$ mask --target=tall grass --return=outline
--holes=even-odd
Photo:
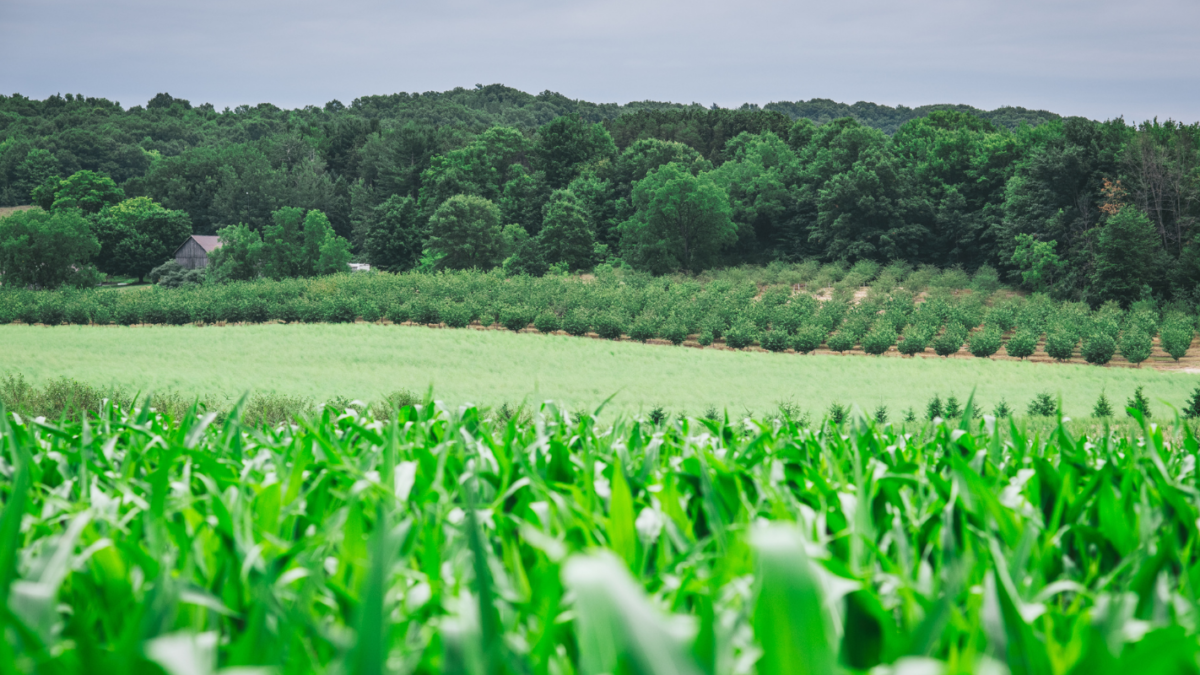
[[[1197,441],[1188,428],[1146,424],[1134,433],[1078,437],[1061,425],[1039,433],[989,419],[951,423],[883,427],[860,417],[804,428],[782,420],[620,420],[609,426],[544,405],[529,423],[488,421],[478,409],[448,410],[428,400],[396,408],[388,422],[330,407],[295,424],[261,427],[193,409],[176,418],[143,405],[131,412],[108,404],[86,422],[41,423],[6,413],[0,421],[0,602],[0,672],[219,672],[336,673],[804,673],[863,672],[892,663],[898,672],[1192,673],[1200,650],[1195,619]]]

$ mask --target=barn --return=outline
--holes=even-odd
[[[218,236],[208,235],[191,235],[177,250],[174,255],[175,261],[182,267],[186,269],[196,269],[205,268],[208,264],[208,253],[222,246]]]

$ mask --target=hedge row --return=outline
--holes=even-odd
[[[463,327],[476,322],[518,331],[532,325],[542,332],[595,333],[604,338],[662,339],[679,344],[693,335],[703,346],[722,339],[727,346],[741,348],[756,344],[773,351],[810,352],[822,346],[839,353],[860,347],[869,354],[882,354],[895,346],[903,354],[920,353],[931,347],[940,355],[956,354],[964,345],[976,357],[987,358],[1001,351],[1020,359],[1032,355],[1044,333],[1046,355],[1067,360],[1078,351],[1091,363],[1106,363],[1117,351],[1134,364],[1148,358],[1152,337],[1161,332],[1162,347],[1177,359],[1185,355],[1194,334],[1194,318],[1176,311],[1162,315],[1152,303],[1140,303],[1127,311],[1110,304],[1093,311],[1081,303],[1057,303],[1040,294],[1027,299],[1018,296],[938,293],[919,302],[903,288],[873,293],[855,303],[838,300],[821,301],[788,285],[760,286],[752,281],[667,279],[613,271],[588,280],[577,277],[506,277],[498,272],[478,272],[339,275],[321,278],[247,282],[171,289],[158,287],[117,291],[108,289],[43,291],[0,290],[0,323],[60,324],[164,324],[266,322],[330,323],[383,320]]]

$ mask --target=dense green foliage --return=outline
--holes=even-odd
[[[875,425],[835,405],[837,419],[813,427],[790,420],[624,420],[604,429],[588,414],[566,414],[548,403],[530,420],[489,421],[474,407],[452,412],[428,401],[389,409],[380,418],[329,408],[300,424],[261,428],[190,411],[173,420],[146,405],[127,414],[107,405],[87,425],[0,419],[0,459],[8,480],[0,486],[0,596],[4,601],[0,667],[5,672],[185,672],[210,675],[219,669],[269,667],[280,673],[472,673],[799,673],[860,672],[899,661],[922,672],[973,673],[1005,666],[1013,673],[1191,673],[1200,647],[1195,626],[1195,458],[1199,446],[1186,425],[1171,436],[1158,426],[1076,439],[1061,425],[1045,437],[973,418],[968,400],[960,424]]]
[[[559,264],[571,270],[618,261],[656,272],[775,260],[904,260],[915,265],[993,267],[1005,278],[1076,301],[1130,303],[1144,298],[1200,300],[1200,246],[1195,228],[1200,219],[1200,129],[1168,121],[1129,126],[1120,119],[1102,123],[1012,108],[986,113],[960,105],[894,109],[865,103],[847,106],[819,100],[726,110],[645,102],[619,106],[572,101],[548,92],[533,96],[498,86],[438,93],[365,97],[351,103],[284,111],[268,104],[221,112],[164,95],[127,111],[104,99],[0,97],[0,204],[34,202],[97,211],[128,196],[148,196],[165,209],[186,213],[198,234],[240,224],[263,233],[280,207],[320,211],[361,260],[395,272],[438,262],[424,257],[436,211],[451,198],[469,196],[490,202],[484,232],[496,212],[505,245],[465,259],[483,267],[502,266],[510,273],[541,274]],[[661,167],[674,163],[679,176],[666,181]]]
[[[595,278],[572,276],[506,277],[502,271],[448,271],[441,273],[359,274],[155,288],[133,293],[97,289],[48,291],[0,290],[0,323],[83,324],[165,324],[263,322],[339,323],[387,319],[393,323],[499,326],[518,332],[534,324],[544,332],[561,329],[574,336],[593,332],[605,339],[666,340],[678,345],[692,335],[702,346],[718,340],[737,350],[757,344],[771,351],[811,352],[823,345],[842,353],[860,346],[869,354],[882,354],[894,348],[904,355],[924,353],[930,346],[939,357],[968,353],[986,359],[1005,349],[1008,356],[1026,358],[1037,350],[1039,337],[1045,334],[1044,352],[1063,362],[1081,355],[1090,363],[1106,364],[1116,352],[1135,365],[1151,357],[1154,336],[1164,330],[1163,348],[1177,358],[1186,355],[1195,333],[1195,317],[1181,312],[1178,302],[1162,310],[1154,301],[1139,301],[1126,311],[1112,301],[1093,311],[1084,303],[1061,302],[1039,293],[1027,298],[1001,290],[990,292],[992,276],[985,267],[971,279],[960,272],[865,264],[854,267],[804,265],[729,271],[712,277],[659,277],[601,266]],[[831,287],[832,298],[822,301],[795,286],[821,288],[833,278],[841,279]],[[854,301],[851,296],[864,284],[870,284],[866,296]]]

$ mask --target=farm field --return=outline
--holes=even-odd
[[[1074,438],[1066,430],[1028,438],[1014,425],[1003,439],[985,423],[922,425],[908,432],[856,422],[838,426],[684,420],[607,426],[544,406],[534,422],[490,423],[478,411],[405,406],[386,422],[328,411],[303,425],[261,429],[203,416],[166,417],[103,408],[89,425],[46,426],[13,418],[0,425],[0,461],[8,478],[0,484],[0,594],[9,630],[0,648],[0,673],[340,674],[472,674],[831,675],[838,673],[1073,673],[1095,675],[1192,673],[1200,650],[1195,621],[1195,438],[1151,429]]]
[[[685,348],[535,334],[357,323],[351,324],[279,324],[195,327],[40,326],[0,325],[0,374],[18,373],[35,383],[66,377],[95,385],[235,398],[248,391],[271,392],[323,401],[336,396],[374,401],[400,389],[421,393],[432,386],[435,398],[455,406],[471,403],[485,406],[554,400],[568,407],[593,408],[615,393],[610,410],[629,413],[645,412],[660,406],[672,413],[700,414],[710,408],[765,414],[787,401],[819,417],[834,401],[870,410],[883,403],[895,420],[910,406],[920,415],[930,397],[955,395],[962,401],[975,389],[980,406],[989,412],[1002,398],[1019,414],[1038,392],[1061,396],[1067,416],[1086,417],[1101,390],[1119,407],[1141,385],[1154,406],[1165,414],[1164,402],[1180,408],[1200,380],[1199,374],[1141,369],[991,360],[813,355]]]

